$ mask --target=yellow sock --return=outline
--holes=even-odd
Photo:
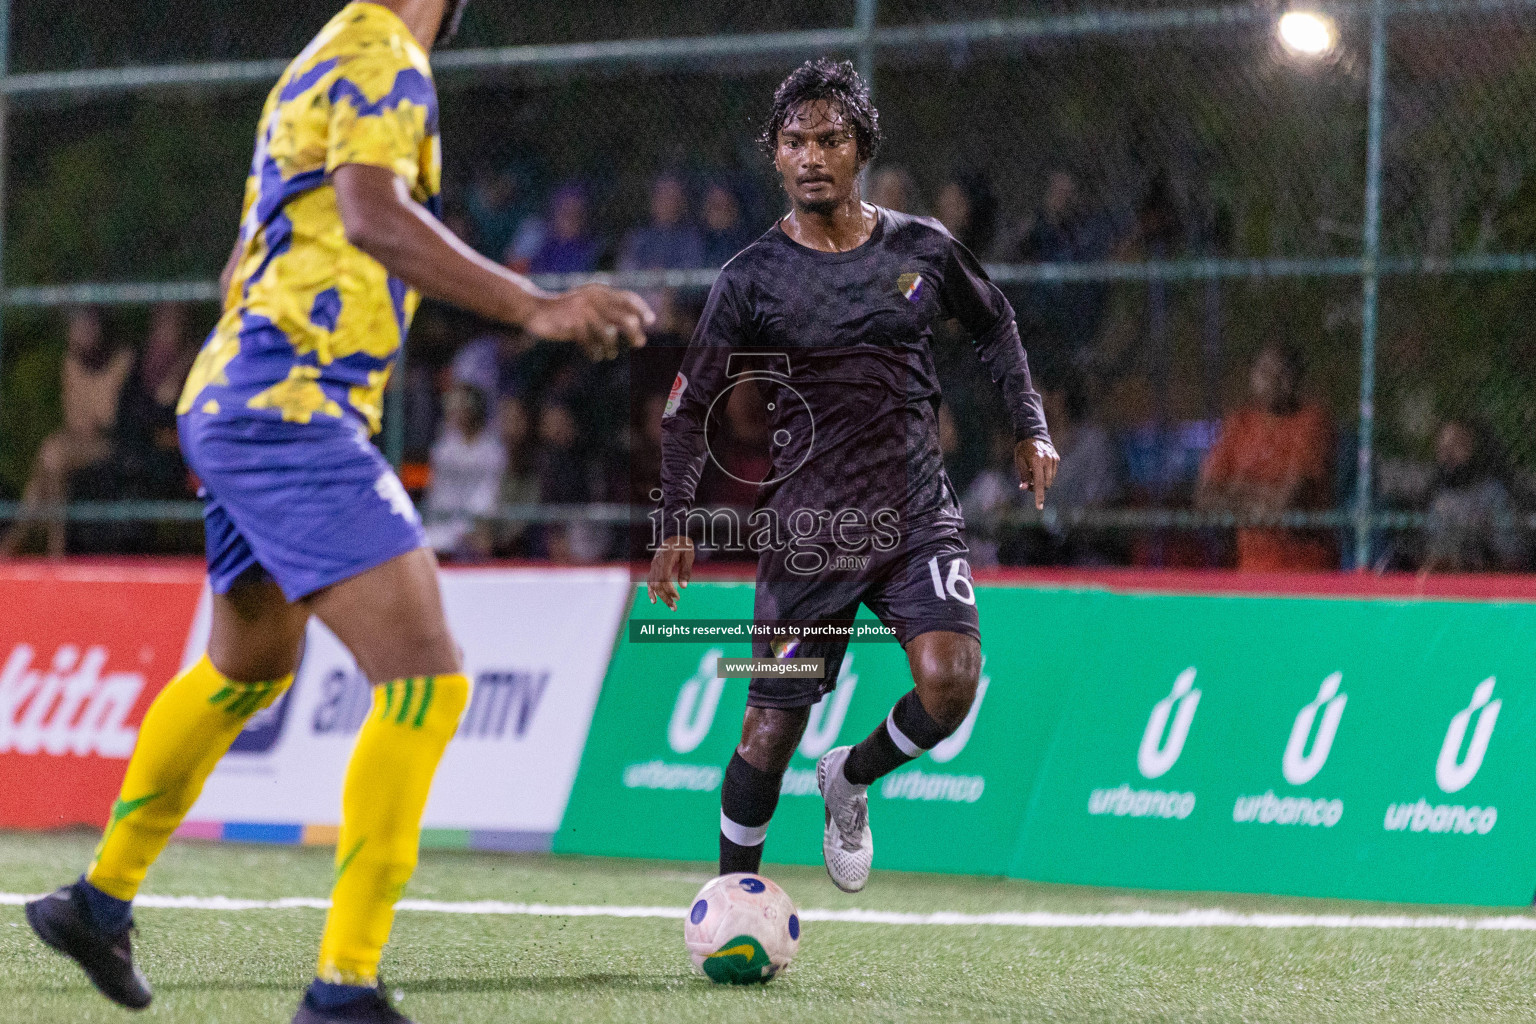
[[[86,876],[89,882],[112,897],[129,901],[135,897],[150,864],[160,855],[169,838],[198,797],[209,774],[249,720],[257,712],[271,705],[292,684],[292,675],[270,682],[238,683],[222,675],[206,656],[175,678],[157,697],[145,716],[118,800],[113,804],[110,819]]]
[[[320,951],[317,976],[333,984],[376,985],[379,960],[393,924],[394,905],[417,864],[421,819],[436,768],[468,702],[471,686],[466,676],[455,674],[401,679],[375,688],[372,710],[359,735],[349,763],[344,785],[342,822],[336,854],[336,880]]]

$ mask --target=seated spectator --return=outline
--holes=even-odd
[[[539,482],[539,502],[546,505],[566,505],[583,504],[591,501],[592,489],[586,462],[580,449],[580,433],[576,416],[570,405],[558,398],[544,402],[538,416],[537,445],[533,466]],[[556,563],[587,563],[599,560],[607,554],[612,539],[607,528],[597,523],[578,520],[565,523],[550,523],[543,528],[540,554]]]
[[[992,254],[997,228],[998,200],[986,175],[978,172],[964,172],[951,179],[940,189],[936,201],[936,216],[951,234],[979,258],[987,258]]]
[[[1052,437],[1062,458],[1061,468],[1047,498],[1050,504],[1064,513],[1082,509],[1106,508],[1125,498],[1126,472],[1122,454],[1111,431],[1091,415],[1086,397],[1081,391],[1051,390],[1042,395]],[[1115,542],[1105,531],[1077,528],[1058,520],[1046,526],[1052,548],[1050,555],[1057,563],[1082,566],[1111,564],[1120,560]]]
[[[871,176],[867,200],[872,204],[900,213],[916,214],[920,212],[921,206],[916,183],[909,171],[897,164],[876,169]]]
[[[502,475],[500,501],[501,506],[525,506],[539,504],[539,480],[532,464],[528,410],[522,400],[514,396],[506,396],[500,400],[497,418],[497,426],[506,456],[506,467]],[[526,555],[525,539],[529,532],[527,522],[501,522],[495,530],[495,553],[505,556]]]
[[[449,370],[452,383],[467,385],[478,389],[484,397],[488,409],[499,412],[499,404],[504,396],[523,394],[527,387],[525,361],[536,340],[520,330],[497,325],[471,338],[454,353]],[[497,415],[493,414],[490,421],[495,427]]]
[[[1321,510],[1331,507],[1333,434],[1330,419],[1321,405],[1303,402],[1298,394],[1303,368],[1298,351],[1274,345],[1262,349],[1249,372],[1253,404],[1225,418],[1217,443],[1203,466],[1196,496],[1198,508],[1229,511],[1242,516],[1273,516],[1291,510]],[[1274,527],[1242,527],[1237,532],[1237,566],[1240,571],[1324,571],[1338,567],[1332,543],[1320,532]]]
[[[73,476],[112,457],[113,432],[117,424],[122,391],[135,359],[131,350],[108,341],[99,311],[80,307],[69,314],[61,390],[62,426],[43,440],[24,491],[17,520],[0,543],[0,557],[18,554],[38,525],[44,526],[47,553],[55,558],[65,554],[66,521],[50,516],[50,511],[68,502]]]
[[[603,244],[589,229],[587,194],[582,186],[572,183],[560,187],[551,198],[547,222],[537,245],[528,259],[527,272],[537,274],[586,273],[596,270]]]
[[[699,231],[688,219],[687,194],[681,179],[672,174],[662,174],[653,183],[650,201],[650,223],[628,232],[616,267],[622,271],[696,268],[704,265],[703,240]]]
[[[1514,520],[1516,510],[1505,484],[1500,480],[1493,459],[1489,457],[1490,444],[1472,424],[1455,419],[1444,424],[1436,437],[1436,477],[1430,493],[1424,572],[1515,571],[1524,565],[1528,551]]]
[[[177,430],[176,406],[198,347],[186,330],[186,308],[178,303],[160,303],[151,310],[148,337],[121,394],[118,418],[114,430],[114,475],[121,485],[122,496],[158,499],[169,499],[190,496]]]
[[[486,401],[482,392],[468,385],[455,385],[445,399],[445,416],[441,434],[432,448],[430,460],[432,474],[426,497],[426,531],[428,542],[439,554],[459,558],[483,558],[491,553],[491,530],[485,520],[495,514],[508,457],[500,439],[489,427]]]
[[[708,267],[721,267],[754,240],[754,234],[744,223],[740,202],[735,192],[725,184],[717,181],[709,185],[704,196],[702,208],[703,230],[703,254],[702,265]]]

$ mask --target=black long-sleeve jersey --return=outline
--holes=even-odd
[[[947,521],[962,526],[956,493],[944,470],[936,417],[940,394],[931,348],[934,324],[953,317],[968,331],[993,380],[1002,389],[1017,440],[1049,437],[1010,305],[970,252],[935,221],[878,209],[877,222],[868,241],[847,253],[823,252],[799,245],[776,225],[727,264],[715,282],[664,412],[661,478],[665,537],[682,533],[716,426],[725,415],[729,390],[748,378],[755,381],[767,410],[772,471],[759,489],[756,508],[775,510],[781,523],[816,516],[821,533],[834,528],[845,538],[865,534],[882,522],[899,530]]]

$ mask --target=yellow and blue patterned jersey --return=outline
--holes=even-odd
[[[266,101],[245,193],[236,270],[220,321],[204,345],[189,376],[177,410],[221,417],[260,418],[302,424],[351,418],[379,430],[383,390],[420,298],[415,292],[348,241],[329,176],[342,164],[363,164],[387,168],[410,184],[413,197],[437,214],[440,201],[441,160],[436,93],[426,53],[396,14],[375,3],[353,2],[335,16],[286,70]]]

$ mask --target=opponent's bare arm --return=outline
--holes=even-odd
[[[332,180],[348,240],[421,293],[497,321],[520,326],[542,338],[579,343],[593,357],[606,358],[618,354],[620,339],[637,348],[645,343],[643,328],[654,322],[654,314],[637,294],[593,284],[559,294],[546,293],[531,282],[476,253],[412,198],[405,182],[386,168],[348,163],[335,170]]]
[[[656,551],[648,574],[647,587],[651,605],[656,603],[658,596],[670,610],[676,611],[679,594],[679,587],[686,588],[690,579],[695,554],[693,541],[685,535],[677,535],[665,539]]]
[[[219,281],[221,302],[226,299],[235,274],[237,270],[240,257],[244,248],[243,242],[238,236],[235,244],[220,275]]]
[[[1043,510],[1047,491],[1054,483],[1060,464],[1060,458],[1051,441],[1042,437],[1016,442],[1015,451],[1016,469],[1021,481],[1020,489],[1033,491],[1037,510]]]

